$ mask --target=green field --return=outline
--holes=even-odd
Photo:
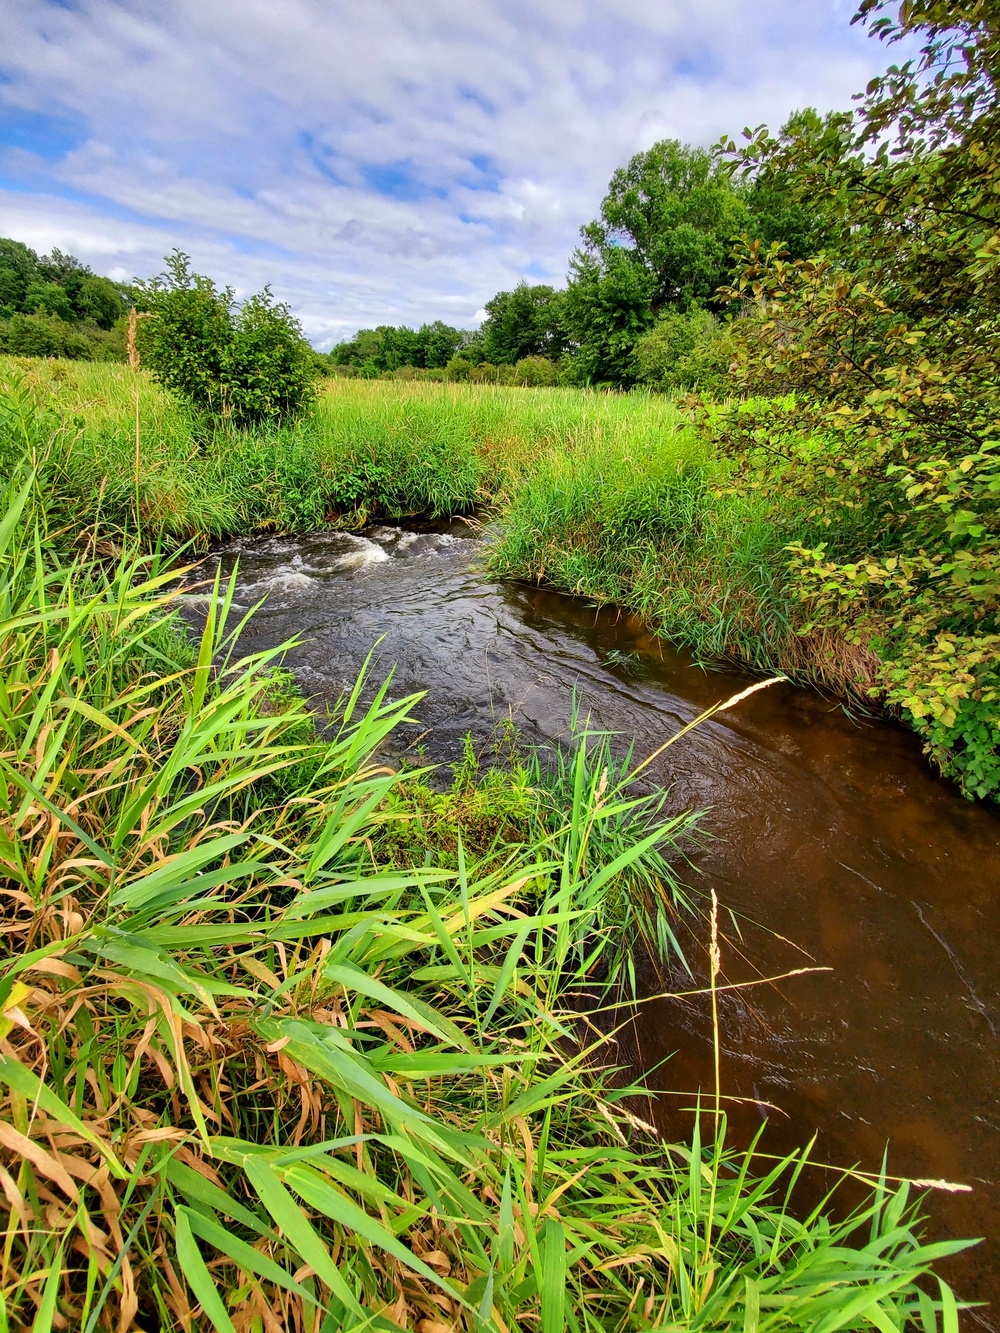
[[[207,433],[190,413],[142,374],[134,377],[125,367],[75,362],[16,361],[0,358],[0,383],[25,403],[25,412],[44,424],[48,472],[57,502],[95,512],[98,505],[107,522],[158,537],[202,539],[272,527],[303,529],[327,522],[358,524],[370,513],[446,515],[496,501],[542,457],[617,441],[622,448],[654,449],[675,437],[679,418],[669,401],[653,395],[641,399],[583,393],[575,389],[525,390],[512,388],[371,381],[327,380],[309,416],[293,426],[241,433]],[[13,448],[24,442],[15,434]]]

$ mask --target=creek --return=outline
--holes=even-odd
[[[890,1173],[971,1185],[970,1193],[933,1192],[926,1202],[930,1236],[986,1236],[988,1241],[941,1268],[963,1298],[1000,1302],[1000,1109],[997,1101],[1000,1016],[1000,821],[995,810],[964,801],[929,770],[916,737],[888,720],[850,717],[832,701],[782,683],[697,727],[650,766],[649,776],[669,789],[673,809],[704,809],[705,846],[693,851],[684,876],[698,889],[714,888],[724,909],[723,981],[744,982],[805,967],[826,968],[721,996],[722,1085],[731,1102],[732,1137],[745,1142],[768,1116],[763,1148],[778,1153],[803,1145],[816,1133],[815,1159],[877,1171],[888,1142]],[[239,566],[236,600],[244,609],[267,598],[241,636],[246,652],[300,638],[286,662],[318,709],[337,700],[376,643],[373,680],[395,666],[394,695],[426,690],[416,727],[398,742],[429,762],[456,762],[467,731],[484,742],[499,721],[512,717],[528,743],[556,743],[569,733],[573,692],[594,726],[633,739],[641,759],[706,707],[748,686],[753,678],[737,671],[706,672],[627,614],[533,587],[496,583],[481,572],[480,545],[462,523],[411,530],[379,525],[363,532],[241,539],[215,551],[202,571]],[[707,1000],[655,999],[643,1005],[633,1039],[653,1085],[672,1090],[657,1098],[651,1112],[666,1135],[684,1134],[694,1093],[712,1088],[712,1026]],[[982,1327],[996,1328],[998,1317],[989,1309],[971,1316]],[[644,979],[651,995],[660,985],[651,973]]]

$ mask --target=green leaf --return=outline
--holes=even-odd
[[[237,1237],[213,1220],[195,1211],[182,1207],[177,1209],[178,1217],[183,1214],[192,1232],[231,1260],[245,1272],[258,1274],[262,1278],[295,1294],[309,1304],[319,1305],[314,1296],[290,1274],[273,1260]]]
[[[565,1333],[566,1325],[565,1312],[567,1272],[567,1260],[566,1245],[563,1224],[553,1219],[546,1219],[542,1235],[540,1248],[542,1267],[541,1280],[539,1286],[541,1302],[541,1321],[542,1333]]]
[[[186,1281],[217,1333],[237,1333],[192,1234],[188,1219],[190,1213],[185,1209],[179,1209],[175,1214],[175,1240],[178,1263]]]
[[[348,1286],[331,1257],[326,1245],[268,1163],[257,1156],[246,1156],[243,1163],[246,1175],[260,1199],[287,1241],[340,1301],[359,1317],[364,1317],[364,1312],[357,1298]]]

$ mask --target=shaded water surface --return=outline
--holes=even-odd
[[[757,694],[672,746],[650,771],[671,790],[674,807],[703,808],[711,841],[693,856],[690,881],[714,890],[739,923],[726,919],[725,981],[743,981],[813,964],[831,969],[726,996],[722,1006],[724,1091],[732,1097],[735,1136],[746,1138],[773,1104],[764,1146],[775,1152],[801,1145],[818,1130],[817,1157],[876,1170],[888,1139],[890,1172],[971,1184],[972,1194],[933,1194],[931,1232],[991,1238],[948,1270],[963,1297],[1000,1300],[1000,1143],[997,1087],[1000,1016],[1000,821],[991,810],[965,802],[927,770],[915,738],[888,722],[855,722],[815,695],[780,684]],[[300,636],[288,662],[317,706],[335,702],[379,637],[377,668],[396,666],[395,693],[428,690],[407,741],[433,760],[456,761],[466,732],[485,738],[496,722],[512,715],[529,740],[556,740],[567,735],[573,689],[597,726],[635,737],[644,756],[706,707],[751,683],[742,673],[705,673],[627,616],[546,591],[492,582],[476,571],[477,543],[457,524],[424,533],[378,526],[361,533],[238,541],[217,554],[226,570],[240,561],[237,600],[244,606],[268,598],[243,637],[247,651]],[[670,1057],[653,1082],[692,1093],[711,1084],[711,1023],[704,1001],[651,1001],[639,1023],[638,1040],[647,1069]],[[683,1133],[689,1097],[663,1096],[653,1111],[667,1133]],[[986,1327],[1000,1323],[994,1310],[982,1313]]]

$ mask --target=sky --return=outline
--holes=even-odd
[[[151,276],[174,245],[191,255],[194,267],[246,296],[269,283],[276,297],[288,301],[313,344],[324,350],[364,326],[441,320],[460,327],[475,327],[490,296],[523,280],[562,285],[580,226],[595,216],[613,169],[661,138],[706,145],[765,121],[775,128],[797,107],[839,108],[891,61],[884,47],[850,24],[855,0],[169,0],[0,0],[0,231],[44,253],[56,245],[117,280]]]

